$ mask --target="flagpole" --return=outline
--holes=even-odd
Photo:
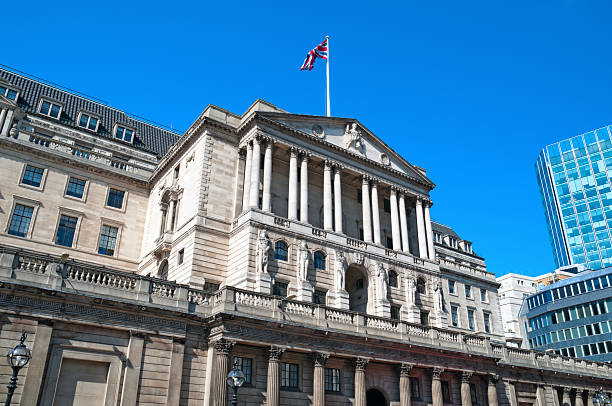
[[[327,93],[326,92],[327,98],[326,113],[329,118],[331,116],[330,101],[330,92],[329,75],[330,53],[330,49],[329,36],[326,36],[327,44],[327,56],[326,71]]]

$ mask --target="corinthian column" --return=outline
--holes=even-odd
[[[402,251],[409,253],[409,242],[406,212],[405,200],[405,196],[403,192],[400,192],[399,197],[399,210],[401,230],[402,244]]]
[[[371,215],[370,203],[369,188],[369,180],[367,176],[363,176],[362,181],[362,205],[363,227],[364,241],[372,243],[372,230],[371,228],[372,224],[370,215]]]
[[[302,157],[301,166],[301,177],[300,184],[301,188],[300,199],[300,221],[304,223],[308,223],[308,204],[309,200],[308,195],[308,154],[304,153]]]
[[[472,371],[463,371],[461,377],[461,406],[472,406],[470,386],[470,380],[473,373]]]
[[[213,392],[214,406],[227,406],[227,391],[226,380],[229,369],[230,361],[229,359],[233,344],[225,339],[221,339],[215,342],[214,341],[215,357],[215,366],[214,371],[215,371]]]
[[[328,358],[329,358],[329,354],[325,353],[313,353],[314,365],[313,390],[313,406],[325,406],[325,378],[324,374],[325,368],[325,364]]]
[[[424,201],[424,213],[426,233],[427,247],[428,247],[429,257],[431,260],[435,260],[435,254],[432,228],[430,214],[430,208],[432,204],[431,201]]]
[[[571,406],[570,392],[570,388],[565,386],[561,389],[563,390],[562,402],[562,406]]]
[[[443,406],[443,398],[440,379],[443,372],[443,368],[435,367],[432,372],[432,406]]]
[[[262,210],[269,212],[271,211],[271,189],[272,167],[273,140],[268,139],[266,145],[264,157],[263,189]]]
[[[490,375],[487,377],[488,383],[487,393],[488,397],[488,405],[491,406],[498,406],[497,384],[498,380],[498,376],[494,375]]]
[[[417,224],[418,243],[419,253],[420,258],[428,258],[426,240],[425,234],[424,217],[422,205],[422,198],[418,197],[417,196],[415,208]]]
[[[400,388],[399,392],[400,396],[400,406],[411,406],[411,394],[409,376],[410,372],[412,368],[412,365],[408,363],[402,363],[400,370]]]
[[[297,184],[297,159],[298,153],[297,149],[292,147],[290,150],[290,169],[289,174],[288,197],[288,219],[293,220],[297,220],[297,191],[298,193]]]
[[[251,180],[249,206],[255,208],[259,207],[259,187],[260,177],[261,143],[261,136],[255,136],[253,140],[253,153],[251,171]]]
[[[341,176],[341,169],[342,169],[340,165],[336,165],[334,169],[334,198],[335,220],[335,231],[338,233],[343,233],[342,220],[343,213],[342,208]]]
[[[583,394],[583,390],[578,388],[576,389],[575,406],[584,406],[584,403],[582,395]]]
[[[398,212],[397,195],[397,191],[393,186],[390,190],[390,202],[391,216],[392,230],[393,246],[393,250],[400,250],[401,248],[400,228],[399,221]]]
[[[355,390],[355,401],[354,406],[367,406],[366,399],[365,371],[369,360],[362,358],[358,358],[354,361],[355,369],[355,382],[354,386]]]
[[[280,378],[280,360],[284,351],[285,350],[277,347],[271,347],[269,350],[269,356],[267,378],[267,406],[279,406],[280,384],[279,380]]]
[[[332,218],[332,197],[331,178],[332,164],[329,160],[325,160],[324,165],[324,213],[323,226],[325,230],[333,231]]]
[[[249,207],[251,175],[252,159],[252,145],[250,141],[247,144],[246,160],[245,165],[245,170],[243,188],[243,196],[242,211],[246,211]]]
[[[373,179],[371,191],[373,228],[373,239],[376,244],[381,244],[380,219],[379,207],[378,196],[378,181]]]

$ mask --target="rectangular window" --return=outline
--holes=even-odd
[[[78,222],[78,218],[65,215],[61,215],[57,231],[55,242],[56,244],[68,247],[72,247],[77,224]]]
[[[447,381],[441,381],[441,385],[443,401],[445,403],[451,403],[450,391],[449,382]]]
[[[110,188],[108,195],[107,202],[107,206],[116,208],[120,209],[123,208],[123,204],[125,192],[116,189]]]
[[[420,383],[418,378],[414,377],[410,377],[409,379],[410,383],[411,397],[414,400],[419,400],[421,399],[420,392]]]
[[[81,113],[78,125],[83,128],[93,131],[97,130],[98,123],[99,119],[95,117],[87,114]]]
[[[457,327],[459,326],[458,312],[458,308],[455,306],[451,306],[451,316],[452,326]]]
[[[455,294],[455,281],[453,281],[449,280],[448,283],[449,293],[451,294]]]
[[[340,392],[340,369],[330,368],[325,368],[325,391]]]
[[[358,203],[362,203],[362,190],[358,189],[357,190],[357,199]]]
[[[287,388],[298,388],[298,364],[282,363],[281,366],[281,386]]]
[[[486,302],[487,300],[487,293],[486,289],[481,288],[480,291],[480,296],[481,302]]]
[[[180,249],[178,253],[178,265],[181,265],[183,263],[184,259],[184,249]]]
[[[276,296],[280,296],[285,297],[287,296],[287,292],[288,284],[282,282],[276,281],[273,286],[273,290],[272,294]]]
[[[17,99],[18,92],[16,90],[0,85],[0,94],[4,96],[8,99],[14,101]]]
[[[386,248],[389,249],[393,249],[393,241],[392,237],[386,237]]]
[[[483,314],[484,318],[484,324],[485,332],[487,333],[491,333],[490,324],[490,315],[489,313],[485,313]]]
[[[40,107],[40,113],[44,115],[50,116],[50,117],[58,119],[60,115],[61,110],[61,106],[58,104],[43,100]]]
[[[125,127],[118,125],[117,125],[115,133],[115,138],[118,139],[131,143],[134,135],[134,131]]]
[[[16,204],[14,209],[9,228],[8,232],[9,234],[21,237],[25,237],[27,236],[34,209],[33,207],[25,206],[20,204]]]
[[[428,312],[426,311],[421,311],[420,314],[420,321],[422,325],[428,325]]]
[[[174,179],[178,179],[179,178],[180,170],[180,165],[177,165],[174,169]]]
[[[35,167],[31,165],[27,165],[22,178],[21,183],[27,185],[36,187],[40,187],[45,169],[41,168]]]
[[[217,292],[219,290],[220,284],[218,283],[207,281],[204,283],[203,290],[203,291],[211,293]]]
[[[315,304],[322,305],[326,305],[326,291],[322,290],[315,289],[313,296],[313,303]]]
[[[391,213],[390,200],[388,199],[383,199],[384,212],[389,213]]]
[[[391,311],[391,318],[395,320],[399,320],[400,318],[400,307],[398,306],[392,305],[390,309]]]
[[[115,248],[118,234],[118,229],[119,228],[107,225],[103,225],[100,237],[99,244],[98,253],[104,255],[113,256],[115,252]]]
[[[465,297],[467,298],[471,298],[471,286],[466,284],[465,287]]]
[[[243,373],[245,377],[244,385],[245,384],[251,384],[252,382],[252,359],[248,358],[239,357],[235,357],[234,360],[238,367]]]
[[[80,199],[83,198],[85,188],[86,184],[86,181],[78,178],[70,177],[69,180],[66,191],[66,195],[78,198]]]
[[[468,309],[468,323],[469,329],[473,331],[475,330],[474,317],[474,310],[470,309]]]

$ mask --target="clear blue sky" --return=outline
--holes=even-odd
[[[489,1],[371,2],[221,2],[39,2],[3,4],[3,31],[12,35],[5,45],[0,62],[102,99],[119,108],[185,130],[207,104],[215,104],[240,114],[257,98],[265,99],[288,111],[306,114],[324,114],[324,65],[318,61],[313,72],[298,71],[307,51],[330,35],[332,58],[332,115],[357,118],[412,163],[426,168],[437,187],[432,193],[434,218],[453,227],[463,238],[473,241],[476,252],[486,258],[489,270],[499,275],[516,272],[533,275],[550,271],[554,266],[534,169],[537,154],[547,144],[612,123],[612,51],[612,3],[601,1]]]

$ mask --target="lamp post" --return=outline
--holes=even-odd
[[[244,384],[245,380],[245,375],[238,366],[238,362],[236,360],[232,369],[229,373],[227,377],[227,384],[233,389],[232,405],[236,406],[238,402],[237,393],[238,389]]]
[[[17,386],[18,374],[21,369],[28,363],[31,357],[31,350],[25,346],[24,342],[27,336],[26,332],[22,332],[20,342],[12,349],[11,349],[7,355],[8,364],[12,367],[13,373],[8,386],[8,391],[5,406],[10,406],[14,391]]]
[[[603,392],[603,388],[601,386],[600,388],[593,396],[593,402],[595,406],[608,406],[612,405],[612,400],[609,394]]]

